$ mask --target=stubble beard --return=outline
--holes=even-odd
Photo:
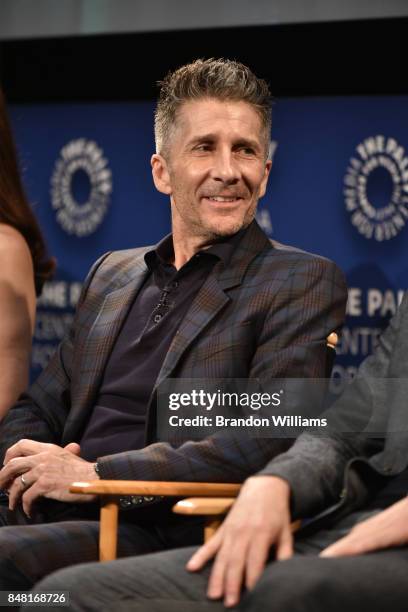
[[[179,228],[181,235],[188,235],[199,239],[206,244],[210,244],[218,240],[232,236],[241,230],[247,228],[255,218],[258,202],[258,198],[256,197],[253,204],[244,212],[244,216],[236,219],[233,223],[224,225],[223,220],[227,215],[216,216],[211,220],[200,214],[200,209],[192,203],[188,206],[184,205],[178,206],[176,202],[177,200],[177,193],[172,201],[180,223]]]
[[[241,230],[248,227],[255,217],[256,206],[249,211],[249,209],[242,220],[237,219],[236,221],[230,224],[225,224],[221,222],[217,223],[217,219],[212,222],[199,221],[191,219],[189,226],[195,236],[200,237],[210,243],[229,236],[232,236]]]

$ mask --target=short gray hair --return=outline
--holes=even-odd
[[[254,107],[260,117],[263,131],[265,136],[265,151],[268,156],[271,125],[271,112],[272,98],[268,85],[265,80],[256,77],[250,69],[242,63],[222,58],[218,59],[199,59],[189,64],[185,65],[170,73],[159,83],[161,87],[155,115],[155,132],[156,152],[166,156],[172,128],[177,118],[177,113],[184,102],[206,98],[212,98],[229,101],[244,101]]]

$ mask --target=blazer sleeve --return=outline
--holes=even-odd
[[[9,411],[0,425],[0,456],[2,461],[7,450],[11,445],[24,438],[45,442],[60,443],[63,430],[71,402],[70,388],[76,323],[81,307],[85,299],[89,287],[100,265],[110,253],[105,253],[92,267],[87,276],[82,288],[75,315],[74,322],[55,352],[48,365],[29,389]]]
[[[281,477],[290,483],[293,517],[312,516],[339,500],[342,491],[346,466],[351,459],[358,457],[368,458],[381,451],[384,447],[387,424],[391,408],[387,382],[393,357],[401,329],[408,312],[408,297],[407,293],[398,311],[381,337],[374,353],[363,361],[355,377],[340,397],[325,414],[329,427],[329,431],[318,430],[306,432],[300,436],[290,450],[269,462],[259,475],[271,475]]]
[[[343,274],[333,263],[321,258],[300,254],[296,264],[290,271],[260,325],[258,344],[254,353],[248,377],[257,378],[264,382],[279,377],[324,377],[326,364],[326,335],[332,331],[339,330],[343,322],[347,293]],[[101,477],[107,479],[218,481],[240,482],[264,467],[271,458],[288,449],[294,440],[280,439],[253,438],[241,432],[237,435],[231,432],[228,436],[218,433],[197,442],[189,441],[176,448],[164,442],[152,444],[143,449],[102,457],[98,461]]]
[[[326,338],[332,332],[340,333],[344,320],[347,297],[347,288],[343,273],[334,263],[326,259],[303,254],[297,262],[273,299],[259,335],[258,345],[252,360],[249,376],[265,382],[276,378],[325,378],[327,355]]]

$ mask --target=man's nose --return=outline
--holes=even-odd
[[[212,178],[227,184],[235,184],[239,179],[240,173],[238,165],[234,159],[233,153],[230,151],[219,151],[215,156],[212,171]]]

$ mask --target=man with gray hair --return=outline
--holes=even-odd
[[[0,547],[1,589],[27,588],[54,569],[98,558],[98,506],[92,496],[85,498],[68,493],[69,483],[99,478],[114,479],[241,482],[290,445],[289,440],[254,438],[221,432],[193,442],[189,440],[178,446],[159,439],[157,428],[157,389],[166,379],[257,379],[266,384],[276,378],[321,378],[326,374],[326,336],[341,327],[347,295],[342,274],[331,261],[270,241],[255,222],[257,202],[265,193],[272,162],[268,158],[271,117],[271,97],[266,83],[237,61],[199,60],[175,71],[163,80],[155,118],[156,151],[151,160],[155,188],[170,197],[172,233],[155,246],[105,254],[91,269],[83,288],[74,323],[44,373],[1,423],[0,437],[4,466],[0,472],[0,487],[8,491],[8,507],[0,508]],[[201,534],[201,522],[172,515],[169,502],[138,497],[124,500],[118,547],[119,556],[135,555],[198,542]]]

